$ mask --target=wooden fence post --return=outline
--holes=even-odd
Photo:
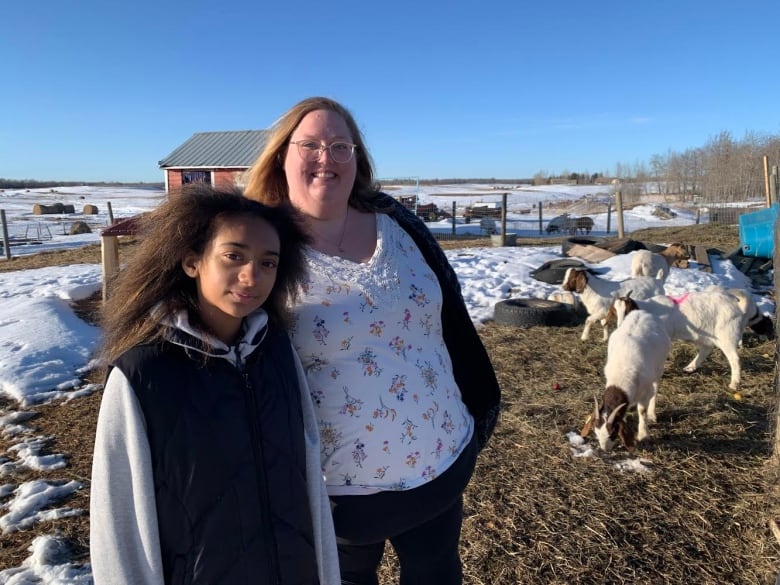
[[[763,155],[762,159],[763,161],[763,165],[765,184],[766,207],[770,206],[772,202],[770,182],[769,172],[768,157],[767,155]]]
[[[624,238],[624,232],[623,209],[622,192],[618,190],[615,194],[617,220],[618,238]]]
[[[0,210],[0,220],[2,224],[2,231],[4,250],[6,260],[11,260],[10,245],[5,210]]]
[[[506,246],[506,234],[507,212],[507,203],[508,193],[502,193],[501,212],[501,246]]]
[[[138,223],[143,214],[124,219],[121,219],[101,232],[101,248],[103,280],[103,301],[107,299],[109,281],[118,274],[120,270],[119,257],[119,236],[137,235],[138,231]]]
[[[451,224],[452,226],[452,235],[455,236],[457,235],[456,228],[456,203],[453,199],[452,206],[452,210],[451,214],[452,220]]]
[[[119,253],[118,236],[101,236],[102,277],[103,281],[102,294],[102,298],[104,302],[108,299],[108,284],[111,279],[119,273]]]
[[[542,226],[543,222],[542,201],[538,201],[538,212],[539,230],[539,234],[542,234],[543,232]]]

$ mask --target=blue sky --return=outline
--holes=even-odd
[[[780,133],[780,79],[777,75],[779,4],[776,0],[533,1],[377,1],[361,0],[266,2],[253,1],[157,0],[39,0],[4,3],[0,56],[0,177],[20,179],[159,182],[164,178],[156,163],[197,131],[264,129],[296,101],[312,95],[332,96],[352,110],[365,136],[379,177],[462,178],[522,178],[540,171],[613,172],[617,163],[649,162],[650,156],[700,146],[724,130],[741,140],[747,131],[774,135]]]

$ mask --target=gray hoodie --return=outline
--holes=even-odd
[[[99,413],[94,450],[90,499],[90,554],[95,585],[164,585],[150,452],[143,413],[132,387],[120,369],[113,368],[107,379]],[[340,585],[336,543],[330,507],[320,466],[320,447],[318,429],[304,371],[294,351],[304,422],[308,499],[313,522],[314,544],[321,585]],[[246,318],[242,341],[232,348],[213,338],[207,339],[216,355],[236,365],[257,347],[248,343],[267,323],[267,314],[261,309]],[[189,325],[186,314],[182,312],[171,325],[200,339],[205,336]]]

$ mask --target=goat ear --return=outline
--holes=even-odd
[[[625,420],[621,420],[618,424],[618,435],[621,441],[626,448],[626,449],[631,450],[635,447],[634,434],[633,430]]]
[[[586,439],[591,432],[593,428],[594,423],[594,419],[592,415],[589,415],[585,422],[585,423],[580,432],[580,436]]]

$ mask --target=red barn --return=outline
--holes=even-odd
[[[178,189],[184,184],[202,182],[218,187],[224,187],[243,183],[243,175],[254,162],[264,146],[267,134],[267,130],[248,130],[240,131],[200,132],[193,135],[158,163],[165,174],[165,183],[166,191]]]

